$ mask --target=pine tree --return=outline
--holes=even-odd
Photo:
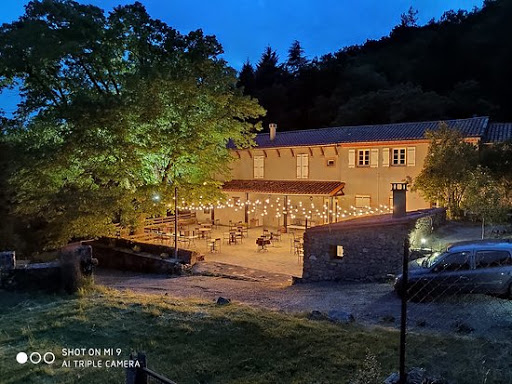
[[[288,51],[288,59],[286,65],[287,68],[290,73],[295,75],[308,64],[308,61],[304,55],[304,50],[303,50],[299,41],[295,40]]]
[[[257,65],[255,73],[256,85],[257,88],[263,88],[271,85],[275,83],[279,82],[282,74],[282,70],[278,64],[278,56],[276,52],[269,46],[268,46],[262,55],[260,60]]]
[[[243,91],[245,95],[251,95],[254,89],[255,81],[255,74],[254,69],[251,63],[247,60],[243,65],[238,78],[237,87],[243,87]]]

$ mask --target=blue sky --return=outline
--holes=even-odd
[[[475,6],[481,7],[483,0],[307,0],[140,0],[146,7],[151,16],[162,20],[183,33],[200,28],[206,33],[216,35],[225,50],[224,57],[230,65],[238,69],[248,58],[254,65],[258,60],[265,47],[270,44],[278,53],[282,61],[286,58],[287,51],[293,40],[300,40],[308,59],[335,51],[345,46],[364,43],[365,39],[377,39],[388,34],[391,29],[400,22],[400,14],[406,12],[410,6],[418,10],[419,24],[424,24],[433,17],[437,19],[448,9],[463,9],[470,10]],[[0,22],[4,23],[13,21],[23,14],[25,1],[11,0],[2,3]],[[80,3],[89,3],[110,11],[116,5],[133,3],[133,1],[117,0],[79,0]],[[15,93],[0,95],[0,107],[8,112],[12,111],[17,98]]]

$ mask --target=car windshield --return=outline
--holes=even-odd
[[[423,261],[422,266],[422,267],[429,268],[433,266],[436,262],[446,255],[446,252],[440,253],[441,252],[436,252],[429,256]]]

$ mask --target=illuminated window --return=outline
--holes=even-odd
[[[370,164],[370,150],[368,149],[361,149],[359,150],[358,151],[358,166],[362,167],[363,166],[369,166]]]
[[[406,165],[406,149],[404,148],[394,148],[392,152],[392,165]]]
[[[331,250],[330,255],[331,259],[336,260],[338,260],[343,259],[344,255],[344,247],[341,245],[331,245],[330,248]]]

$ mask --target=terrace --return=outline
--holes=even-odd
[[[174,234],[174,217],[151,219],[146,222],[144,233],[137,235],[124,237],[131,240],[174,247],[175,238],[178,242],[178,248],[184,248],[196,251],[204,255],[205,261],[217,262],[275,273],[297,276],[302,276],[303,253],[303,229],[289,229],[288,233],[283,233],[277,228],[267,227],[259,227],[249,228],[245,223],[233,223],[227,226],[198,223],[192,215],[184,216],[182,214],[178,227],[178,236]]]

